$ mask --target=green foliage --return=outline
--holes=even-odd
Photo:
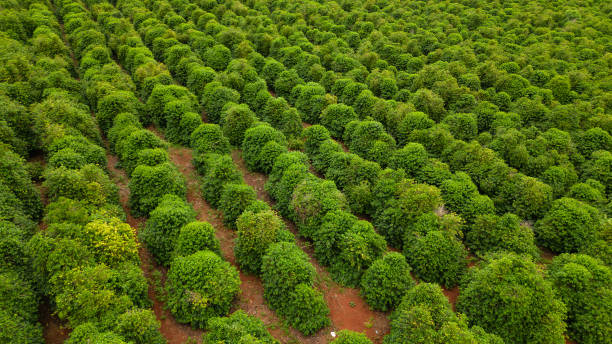
[[[221,256],[219,240],[215,237],[215,230],[213,226],[206,222],[193,221],[188,223],[181,227],[175,242],[173,256],[187,256],[195,253],[199,251],[208,250],[213,252]]]
[[[270,150],[263,148],[270,142],[274,142],[283,147],[287,145],[285,136],[279,131],[267,125],[258,125],[247,130],[242,145],[243,155],[247,168],[252,171],[269,173],[272,167],[272,164],[277,155],[273,154]]]
[[[88,164],[77,170],[71,170],[64,167],[60,167],[55,169],[48,169],[44,174],[45,180],[42,185],[46,188],[47,197],[52,201],[59,199],[61,197],[83,200],[93,205],[102,205],[106,203],[118,203],[118,187],[114,184],[103,170],[94,165]]]
[[[337,247],[337,256],[333,257],[330,268],[330,272],[336,281],[343,285],[351,286],[353,287],[358,285],[363,274],[372,264],[377,259],[382,256],[386,248],[386,242],[382,236],[375,232],[371,223],[366,221],[357,221],[351,227],[343,233],[339,234],[335,242]]]
[[[481,256],[488,252],[503,251],[513,252],[520,255],[524,254],[532,257],[537,258],[539,251],[535,244],[533,230],[529,227],[521,223],[519,217],[511,213],[507,213],[502,216],[490,214],[480,215],[475,218],[474,224],[470,226],[469,230],[466,235],[466,245]]]
[[[408,144],[392,153],[388,166],[394,169],[402,169],[406,172],[407,176],[415,176],[424,166],[428,160],[427,152],[421,144],[417,143],[408,143]]]
[[[329,317],[329,310],[321,292],[317,291],[307,284],[301,283],[296,286],[294,290],[289,296],[289,302],[286,309],[282,312],[287,312],[286,316],[289,323],[304,335],[310,335],[316,332],[320,329],[331,324]]]
[[[450,312],[450,305],[445,299],[438,285],[423,283],[414,287],[404,299],[396,311],[392,314],[391,333],[385,338],[384,343],[406,342],[410,343],[414,342],[449,343],[467,343],[502,344],[503,340],[495,335],[486,333],[483,329],[477,326],[468,329],[466,318],[460,314],[456,316]]]
[[[457,310],[467,315],[471,323],[480,326],[489,332],[499,335],[505,341],[527,343],[564,343],[563,335],[565,328],[566,309],[563,303],[555,297],[551,283],[545,281],[538,267],[529,259],[510,254],[494,257],[480,267],[473,268],[461,291],[457,304]]]
[[[452,114],[445,117],[442,123],[447,124],[450,131],[456,139],[467,141],[474,139],[478,133],[478,128],[476,116],[474,114],[458,113],[456,114]]]
[[[542,219],[537,222],[534,228],[537,242],[541,245],[550,249],[551,251],[559,253],[572,253],[577,252],[593,243],[595,241],[601,226],[599,212],[594,208],[577,200],[564,197],[553,202],[551,208]]]
[[[554,258],[547,270],[547,279],[553,284],[556,294],[567,307],[568,311],[568,332],[570,339],[583,343],[605,343],[610,337],[612,329],[609,327],[612,303],[612,294],[609,287],[612,282],[612,271],[598,260],[584,254],[563,254]]]
[[[42,213],[42,205],[39,193],[34,187],[31,182],[30,177],[25,167],[25,161],[20,157],[5,146],[0,144],[0,182],[10,187],[11,191],[23,206],[23,210],[28,216],[34,220],[40,219]]]
[[[339,344],[372,344],[372,343],[365,334],[351,331],[349,330],[342,330],[337,333],[337,338],[330,343]]]
[[[250,185],[244,184],[226,184],[223,189],[220,201],[219,208],[223,213],[223,223],[234,230],[236,227],[236,221],[250,203],[256,200],[257,196],[255,190]]]
[[[119,315],[125,312],[133,306],[128,296],[119,294],[114,291],[109,283],[112,276],[112,270],[103,265],[82,268],[76,268],[59,275],[55,280],[55,288],[59,291],[55,298],[58,317],[63,320],[68,322],[72,328],[91,321],[105,327],[114,324]]]
[[[17,318],[23,319],[25,322],[36,323],[37,319],[37,311],[39,299],[35,291],[27,280],[25,280],[15,272],[9,270],[9,271],[0,273],[0,308],[10,314]]]
[[[294,219],[301,235],[308,238],[312,238],[319,227],[324,216],[328,211],[347,209],[346,200],[344,196],[336,187],[334,182],[327,180],[320,179],[310,176],[295,186],[292,192],[291,201],[292,219]]]
[[[26,344],[41,344],[45,342],[42,333],[42,327],[37,323],[31,323],[21,318],[10,313],[6,310],[0,308],[0,323],[4,325],[0,329],[0,340],[7,343],[14,341]]]
[[[169,163],[164,163],[154,166],[139,165],[132,174],[129,184],[130,193],[129,204],[131,211],[134,216],[146,216],[159,205],[165,195],[170,194],[184,199],[186,194],[186,184],[183,176],[174,166]]]
[[[344,104],[331,104],[325,108],[322,112],[320,116],[320,123],[324,126],[329,130],[332,137],[338,138],[342,138],[344,133],[345,127],[348,123],[354,120],[358,119],[357,115],[353,109],[353,108]]]
[[[282,314],[286,314],[290,312],[289,304],[290,295],[300,283],[312,286],[315,275],[315,269],[310,263],[306,254],[298,247],[294,243],[280,242],[270,245],[262,259],[261,274],[264,287],[264,296],[271,307]]]
[[[178,196],[171,194],[167,194],[161,198],[156,208],[150,212],[144,231],[140,232],[140,237],[147,246],[155,259],[159,264],[166,265],[170,264],[173,252],[175,249],[178,237],[182,227],[195,220],[196,214],[191,205]]]
[[[204,344],[216,344],[220,342],[229,343],[249,343],[249,340],[256,340],[263,344],[276,344],[279,342],[271,336],[261,320],[254,316],[250,316],[242,310],[238,310],[227,317],[223,317],[211,318],[207,325],[208,332],[204,338]]]
[[[165,344],[166,340],[160,332],[160,324],[152,310],[138,309],[132,309],[123,314],[121,314],[117,320],[117,324],[114,331],[121,336],[127,341],[132,342],[135,344]]]
[[[446,231],[432,230],[414,239],[412,243],[404,246],[404,252],[410,265],[414,268],[415,275],[426,282],[434,282],[439,283],[449,288],[455,286],[460,280],[467,269],[467,262],[466,260],[467,252],[462,243],[455,238],[453,234]]]
[[[203,176],[202,189],[204,197],[209,203],[209,204],[215,208],[220,206],[222,197],[222,190],[229,184],[243,184],[242,175],[235,165],[230,155],[226,155],[206,154],[206,170]]]
[[[231,52],[228,48],[220,44],[218,44],[206,50],[204,54],[203,59],[207,65],[218,71],[224,70],[226,68],[232,57]]]
[[[131,175],[136,167],[138,152],[144,149],[163,148],[163,149],[167,148],[167,144],[152,132],[145,129],[139,129],[141,130],[132,131],[122,140],[115,143],[115,149],[120,160],[122,166],[128,175]]]
[[[221,85],[221,83],[215,81],[207,84],[204,88],[201,98],[202,105],[206,112],[206,117],[209,122],[215,123],[219,123],[222,118],[224,106],[229,103],[239,103],[240,97],[240,93],[235,90],[229,88]]]
[[[166,287],[168,294],[168,305],[176,320],[182,323],[188,323],[197,328],[204,328],[208,320],[214,317],[223,316],[227,314],[235,297],[240,291],[240,280],[237,270],[213,252],[209,251],[200,251],[188,256],[179,256],[174,259],[168,272]]]
[[[396,252],[390,252],[385,254],[382,258],[377,259],[365,272],[361,280],[361,291],[368,304],[374,309],[382,311],[393,309],[398,305],[404,294],[416,284],[412,279],[410,273],[411,269],[403,255]]]
[[[270,210],[266,210],[256,213],[247,210],[239,217],[236,223],[238,231],[234,248],[234,252],[236,259],[242,270],[253,273],[258,274],[262,273],[262,258],[266,252],[269,246],[278,241],[279,232],[284,229],[284,223],[275,213]]]
[[[224,135],[219,125],[207,123],[198,126],[190,135],[190,146],[195,150],[196,154],[214,153],[219,154],[228,154],[230,151],[230,145],[228,140]]]
[[[231,145],[235,146],[239,146],[242,144],[246,130],[253,126],[258,118],[255,115],[246,104],[228,104],[222,115],[221,122],[224,136],[227,137]]]

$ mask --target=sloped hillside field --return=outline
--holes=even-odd
[[[311,0],[1,0],[0,13],[0,344],[612,344],[612,3],[608,1],[478,0]]]

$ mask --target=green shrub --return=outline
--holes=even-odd
[[[262,154],[266,145],[271,141],[275,142],[282,147],[286,147],[287,144],[285,136],[279,131],[267,125],[258,125],[258,126],[250,128],[246,131],[242,145],[243,152],[243,156],[247,168],[252,171],[264,172],[265,166],[271,166],[274,160],[262,160],[274,157],[277,155]]]
[[[224,109],[221,119],[221,123],[224,136],[227,137],[231,145],[239,147],[242,144],[246,130],[253,126],[257,120],[257,118],[253,112],[249,108],[246,104],[228,104],[228,107]]]
[[[32,183],[29,175],[25,167],[25,161],[20,157],[5,146],[1,144],[0,149],[0,182],[10,187],[11,191],[23,206],[22,210],[33,220],[38,220],[42,215],[42,203],[40,199],[40,194],[36,189]]]
[[[537,259],[539,251],[534,242],[534,234],[532,229],[520,223],[520,219],[515,214],[507,213],[500,217],[496,215],[490,214],[481,215],[477,216],[466,235],[466,243],[469,248],[483,256],[486,252],[503,251],[509,251],[518,254],[525,254]]]
[[[0,321],[3,325],[0,329],[0,341],[8,343],[15,341],[26,344],[40,344],[44,342],[42,327],[39,323],[31,323],[15,315],[4,309],[0,309]]]
[[[317,83],[310,82],[303,85],[297,85],[291,93],[296,93],[295,102],[295,107],[303,116],[304,121],[313,124],[318,123],[320,114],[327,104],[325,96],[326,92],[324,87]]]
[[[418,143],[408,143],[406,146],[393,152],[391,157],[389,160],[389,167],[395,169],[402,169],[406,172],[407,176],[415,176],[425,165],[428,161],[428,154],[424,147]]]
[[[178,322],[183,323],[188,323],[197,328],[204,328],[209,319],[220,316],[225,316],[229,311],[235,297],[240,291],[240,280],[238,271],[227,262],[211,251],[200,251],[189,256],[179,256],[174,259],[168,272],[166,287],[168,294],[168,307]]]
[[[132,309],[120,315],[117,320],[117,324],[114,331],[126,340],[135,344],[165,344],[166,340],[160,332],[160,324],[152,310],[144,309]]]
[[[160,200],[159,204],[150,214],[145,227],[140,236],[149,249],[153,256],[159,264],[168,265],[171,260],[181,228],[187,224],[195,220],[196,214],[190,204],[178,196],[171,194],[163,196]]]
[[[112,270],[103,265],[98,265],[84,268],[73,269],[61,275],[61,279],[55,281],[62,284],[55,288],[59,291],[55,298],[58,316],[61,320],[68,321],[71,327],[75,327],[88,322],[92,322],[104,326],[108,326],[115,323],[118,316],[134,306],[128,296],[115,293],[109,284],[109,281],[112,276]]]
[[[447,287],[453,287],[458,283],[467,269],[467,262],[466,260],[467,252],[460,241],[455,238],[452,234],[445,231],[434,230],[427,233],[424,236],[416,238],[410,245],[404,245],[404,252],[410,264],[414,269],[415,275],[426,282],[434,282],[439,283]]]
[[[344,104],[331,104],[325,108],[322,112],[320,116],[320,123],[324,126],[329,130],[332,137],[338,138],[342,138],[344,133],[344,129],[347,124],[352,121],[358,119],[357,115],[354,111],[353,108]]]
[[[69,170],[64,167],[60,167],[56,169],[47,170],[44,175],[45,179],[43,185],[46,189],[47,197],[52,201],[56,200],[60,197],[65,197],[80,200],[84,200],[91,204],[100,206],[106,203],[111,203],[118,204],[118,187],[114,184],[103,170],[94,165],[88,164],[78,170]]]
[[[211,67],[217,71],[221,71],[225,69],[230,61],[232,57],[231,51],[225,45],[218,44],[206,50],[204,54],[203,59],[206,64]]]
[[[544,280],[539,268],[532,261],[510,254],[495,257],[481,267],[473,268],[461,291],[457,304],[457,311],[464,313],[470,319],[470,323],[480,326],[487,331],[499,335],[505,342],[538,343],[564,343],[563,335],[565,328],[566,309],[563,303],[555,297],[551,283]],[[510,299],[505,295],[514,295]]]
[[[476,116],[474,114],[459,113],[446,116],[442,122],[443,123],[448,125],[449,130],[453,135],[457,139],[465,141],[470,141],[476,137],[478,133],[478,128]]]
[[[215,237],[215,230],[213,226],[206,222],[195,221],[186,224],[181,227],[175,242],[173,256],[187,256],[195,253],[199,251],[208,250],[213,252],[221,256],[219,240]]]
[[[370,222],[364,221],[357,221],[347,230],[339,235],[335,240],[337,251],[337,255],[332,258],[329,270],[335,280],[339,283],[347,286],[356,287],[359,283],[363,274],[372,264],[377,259],[382,256],[387,247],[386,242],[382,236],[375,232],[373,227]]]
[[[204,344],[215,344],[220,342],[229,343],[247,343],[278,344],[278,341],[271,336],[263,323],[259,318],[249,315],[242,310],[238,310],[227,317],[220,317],[212,318],[208,321],[207,328],[208,332],[204,338]]]
[[[360,283],[361,287],[361,292],[369,306],[376,310],[385,311],[393,309],[397,306],[406,292],[415,285],[410,274],[411,269],[403,255],[396,252],[390,252],[373,262],[363,275]]]
[[[204,123],[197,127],[191,134],[190,144],[197,154],[209,153],[226,154],[230,154],[230,147],[228,139],[224,136],[220,127],[216,124]]]
[[[275,213],[270,210],[265,210],[257,213],[246,211],[240,216],[236,222],[238,233],[235,241],[234,252],[236,259],[242,270],[256,274],[262,273],[262,258],[271,244],[278,241],[279,231],[284,230],[284,223]]]
[[[568,333],[570,339],[584,343],[604,343],[612,334],[609,326],[612,306],[612,294],[609,287],[612,282],[612,272],[609,267],[604,265],[598,260],[584,254],[563,254],[554,258],[547,270],[547,278],[552,284],[556,294],[567,307],[568,311]]]
[[[135,235],[135,231],[131,226],[117,218],[110,218],[107,220],[95,220],[84,226],[81,233],[77,234],[82,244],[89,247],[95,258],[99,262],[106,264],[107,266],[114,267],[124,262],[129,262],[136,263],[139,261],[138,254],[138,246]]]
[[[135,97],[133,92],[129,91],[113,91],[98,100],[96,118],[102,132],[107,133],[112,126],[115,118],[119,113],[129,113],[138,116],[142,110],[142,106],[139,100]]]
[[[0,308],[6,311],[17,318],[21,318],[30,323],[36,323],[38,319],[37,316],[37,310],[39,301],[38,296],[28,281],[20,277],[18,273],[9,270],[5,272],[0,273]]]
[[[166,131],[166,138],[171,141],[183,145],[188,145],[190,136],[202,123],[201,115],[197,113],[193,112],[183,112],[177,119],[179,123],[169,122],[168,127]]]
[[[310,335],[316,332],[320,329],[331,324],[329,317],[329,309],[321,293],[308,284],[301,283],[296,286],[289,296],[289,302],[287,305],[285,316],[290,324],[304,335]]]
[[[207,162],[206,172],[202,184],[203,197],[208,201],[210,205],[216,208],[220,206],[220,202],[222,197],[222,190],[224,190],[225,185],[232,184],[243,184],[243,178],[241,173],[237,168],[232,159],[229,155],[213,155]]]
[[[608,151],[612,149],[612,136],[607,132],[599,127],[595,127],[587,130],[578,137],[576,141],[578,150],[586,157],[590,157],[593,152],[600,150],[608,150]]]
[[[310,263],[306,254],[298,247],[294,243],[281,242],[270,245],[262,259],[262,280],[264,287],[264,296],[272,308],[281,314],[287,314],[291,311],[289,303],[291,294],[299,284],[305,284],[311,287],[316,273],[314,267]]]
[[[163,148],[153,148],[151,149],[146,149],[140,150],[137,154],[137,161],[136,165],[139,166],[139,165],[154,166],[165,163],[170,163],[169,153]]]
[[[337,334],[337,338],[330,343],[337,344],[372,344],[372,343],[365,334],[348,330],[340,330]]]
[[[73,150],[69,148],[65,148],[56,152],[49,157],[49,161],[48,166],[51,168],[57,168],[61,166],[70,169],[79,169],[83,167],[87,163],[82,155],[77,153]]]
[[[168,148],[166,143],[149,130],[141,129],[131,133],[124,139],[116,143],[116,150],[121,163],[121,165],[128,175],[131,175],[136,167],[138,152],[144,149],[160,148],[164,149]]]
[[[439,286],[426,283],[420,283],[409,291],[391,317],[391,332],[384,340],[384,344],[399,343],[425,342],[437,344],[467,342],[465,343],[503,344],[503,340],[495,335],[487,333],[481,328],[477,326],[468,329],[466,317],[460,315],[456,316],[452,311],[450,305]]]
[[[181,198],[185,198],[186,192],[186,184],[183,176],[174,166],[169,163],[165,163],[155,166],[148,166],[142,165],[137,167],[132,174],[129,184],[130,193],[129,204],[132,214],[137,217],[146,216],[159,205],[163,197],[167,194],[175,195]]]
[[[206,112],[206,117],[208,122],[219,123],[222,117],[224,106],[229,103],[239,103],[240,97],[240,93],[237,91],[224,86],[220,82],[214,81],[207,84],[205,87],[201,97],[201,102],[203,107]]]
[[[572,253],[577,252],[593,243],[596,239],[598,233],[601,228],[600,217],[598,210],[577,200],[564,197],[553,202],[551,208],[542,219],[537,222],[534,228],[537,242],[542,246],[549,248],[552,251],[558,253]]]
[[[170,85],[156,84],[147,100],[146,109],[149,117],[145,116],[140,120],[146,125],[152,122],[156,124],[158,128],[167,128],[167,115],[173,113],[176,115],[189,111],[197,111],[197,100],[193,94],[185,87],[177,85]]]
[[[51,156],[60,151],[66,149],[70,149],[82,156],[87,163],[94,164],[103,169],[106,169],[107,163],[106,152],[103,148],[93,143],[83,136],[77,135],[79,136],[66,135],[61,138],[54,140],[52,144],[47,148],[49,156]]]
[[[244,184],[226,184],[223,189],[220,201],[219,208],[223,213],[223,222],[229,227],[236,230],[236,221],[250,203],[256,200],[257,196],[255,190],[250,185]]]
[[[303,181],[296,185],[292,192],[291,201],[292,219],[296,222],[299,231],[301,235],[307,238],[313,238],[316,231],[319,227],[323,218],[327,212],[335,210],[344,210],[348,208],[345,197],[336,187],[335,182],[312,177],[303,179]]]

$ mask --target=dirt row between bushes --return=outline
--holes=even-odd
[[[310,344],[327,343],[334,339],[331,334],[343,328],[365,333],[376,343],[382,343],[382,337],[389,332],[388,314],[371,311],[356,289],[342,287],[333,282],[328,273],[312,258],[313,250],[308,242],[298,239],[298,245],[311,257],[311,261],[317,270],[317,283],[319,288],[323,293],[330,309],[332,325],[311,336],[304,336],[296,330],[285,325],[267,305],[263,297],[263,287],[261,279],[256,276],[240,272],[242,294],[236,300],[232,310],[240,309],[261,319],[274,337],[283,343],[301,343]],[[224,258],[236,266],[233,250],[236,232],[226,227],[222,221],[222,213],[209,205],[202,196],[200,179],[192,163],[192,149],[172,145],[168,150],[171,160],[184,176],[187,182],[187,198],[196,211],[198,220],[211,223],[216,230],[216,235],[220,242],[221,250]],[[254,188],[259,199],[275,205],[263,188],[268,176],[257,173],[250,172],[246,169],[240,150],[234,150],[232,154],[233,160],[244,176],[245,182]],[[293,233],[298,234],[293,223],[285,220],[286,225]],[[153,128],[148,128],[162,138],[163,134]]]
[[[166,277],[167,269],[156,264],[151,254],[145,246],[139,242],[139,248],[140,266],[149,284],[148,289],[148,295],[153,303],[152,309],[161,325],[160,331],[169,344],[182,344],[191,339],[201,344],[203,331],[194,329],[187,325],[178,323],[169,311],[165,309],[163,291],[159,289],[160,283],[164,282]],[[107,151],[107,167],[112,179],[119,189],[119,199],[127,218],[127,222],[137,234],[145,224],[146,218],[134,218],[131,214],[129,206],[129,199],[130,191],[128,185],[129,181],[125,171],[117,168],[118,158]]]

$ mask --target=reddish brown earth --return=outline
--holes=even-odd
[[[192,329],[190,326],[178,323],[169,311],[164,308],[164,304],[158,296],[154,284],[154,270],[160,271],[162,275],[162,282],[165,281],[166,269],[156,264],[151,255],[145,247],[141,245],[139,249],[139,254],[141,262],[141,267],[145,276],[149,282],[148,295],[153,302],[153,310],[161,325],[160,331],[167,340],[169,344],[183,344],[190,338],[194,339],[199,343],[201,343],[203,331]],[[128,204],[130,192],[128,186],[128,179],[124,171],[116,168],[117,162],[117,157],[107,153],[107,158],[108,162],[107,167],[110,172],[111,176],[119,189],[120,202],[127,216],[127,223],[137,232],[144,224],[145,218],[134,218],[131,214]]]
[[[223,224],[221,212],[211,207],[204,199],[201,193],[199,178],[192,164],[192,150],[184,147],[173,147],[168,150],[171,160],[185,177],[187,182],[187,198],[196,211],[198,220],[210,223],[216,230],[216,235],[220,242],[221,252],[225,259],[238,268],[234,254],[234,240],[237,234]],[[239,270],[241,282],[241,293],[235,302],[231,311],[240,309],[251,315],[256,316],[262,320],[274,337],[283,343],[295,342],[310,343],[325,343],[325,341],[309,341],[298,332],[293,329],[282,329],[282,322],[268,306],[263,297],[263,287],[260,277],[244,273]],[[258,190],[258,195],[264,190]]]
[[[390,331],[388,314],[371,310],[359,293],[359,289],[343,287],[334,282],[329,274],[313,257],[313,249],[310,243],[299,237],[294,223],[284,220],[287,226],[296,236],[297,244],[310,256],[310,260],[317,272],[317,286],[322,293],[330,309],[331,326],[320,331],[315,335],[304,339],[302,343],[326,343],[332,339],[330,332],[345,329],[365,333],[375,343],[382,343],[382,338]],[[248,171],[242,158],[240,150],[234,150],[231,155],[235,163],[244,175],[244,180],[256,190],[258,197],[273,206],[273,202],[265,191],[264,186],[268,178],[264,174]]]
[[[58,317],[54,315],[48,302],[48,300],[44,300],[39,307],[39,320],[43,327],[43,337],[46,344],[60,344],[67,340],[71,331],[69,329],[62,327],[62,323]]]
[[[456,286],[455,287],[450,289],[443,287],[443,292],[444,294],[447,298],[453,309],[454,312],[456,309],[455,305],[459,295],[459,288],[460,287]]]

